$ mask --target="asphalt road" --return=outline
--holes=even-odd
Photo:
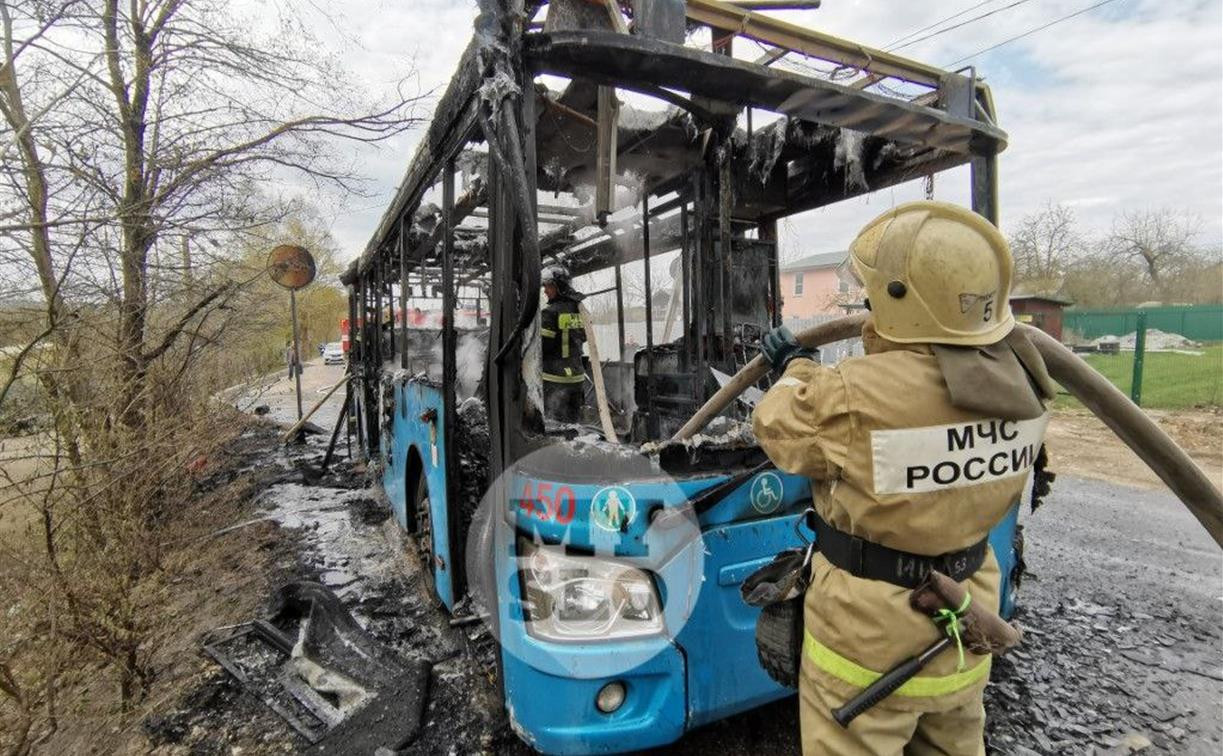
[[[1022,585],[1017,620],[1027,634],[1018,652],[998,660],[987,696],[987,741],[992,753],[1158,753],[1217,754],[1223,751],[1223,555],[1198,522],[1171,493],[1062,476],[1037,513],[1024,513],[1028,575]],[[672,753],[798,752],[796,701],[791,699],[694,731]]]
[[[1033,577],[1022,586],[1020,623],[1034,630],[1025,644],[1025,653],[1001,665],[998,692],[1010,693],[1010,700],[995,700],[995,710],[1019,708],[1019,713],[1001,712],[1009,725],[998,732],[1044,753],[1060,739],[1103,747],[1122,735],[1152,742],[1152,751],[1218,755],[1223,747],[1223,553],[1187,509],[1166,490],[1148,490],[1070,477],[1059,479],[1045,506],[1027,520],[1027,562]]]
[[[1223,553],[1185,506],[1167,490],[1147,490],[1071,477],[1058,478],[1045,507],[1026,519],[1030,546],[1028,562],[1031,570],[1068,591],[1094,591],[1105,585],[1127,595],[1211,608],[1217,620],[1223,616]]]
[[[286,370],[279,370],[236,399],[238,406],[247,411],[262,405],[269,409],[268,417],[280,423],[290,424],[297,420],[296,391],[295,381],[288,378]],[[302,413],[307,413],[335,383],[344,378],[345,365],[324,365],[320,356],[305,363],[302,373]],[[309,420],[328,431],[333,428],[342,407],[344,388],[340,387]]]

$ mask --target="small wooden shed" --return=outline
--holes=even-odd
[[[1017,294],[1010,297],[1010,304],[1016,320],[1036,327],[1058,340],[1062,341],[1063,327],[1063,309],[1073,304],[1070,300],[1051,295],[1029,294]]]

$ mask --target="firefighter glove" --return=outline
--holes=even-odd
[[[765,334],[761,342],[761,351],[763,356],[771,365],[774,371],[778,373],[783,372],[790,361],[797,358],[818,361],[818,351],[801,345],[791,331],[785,325],[777,327]]]

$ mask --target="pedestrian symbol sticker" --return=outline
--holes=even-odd
[[[610,486],[599,490],[592,499],[591,508],[591,522],[604,530],[615,532],[622,532],[632,523],[637,514],[635,498],[626,488],[619,486]]]
[[[750,500],[754,509],[763,514],[768,514],[777,510],[782,502],[784,491],[784,486],[779,476],[772,472],[765,472],[754,478],[750,490]]]

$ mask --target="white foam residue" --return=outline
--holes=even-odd
[[[847,192],[854,190],[865,190],[869,188],[865,179],[862,158],[865,134],[849,129],[842,128],[837,139],[834,156],[834,168],[839,170],[843,168],[845,172],[845,188]]]
[[[258,503],[267,513],[267,518],[286,528],[302,531],[304,539],[317,555],[321,581],[343,596],[346,587],[359,583],[359,577],[382,573],[391,568],[384,551],[375,539],[370,538],[368,532],[359,532],[352,520],[352,511],[362,500],[371,498],[371,489],[345,489],[303,485],[299,483],[285,482],[273,486],[265,491]]]

